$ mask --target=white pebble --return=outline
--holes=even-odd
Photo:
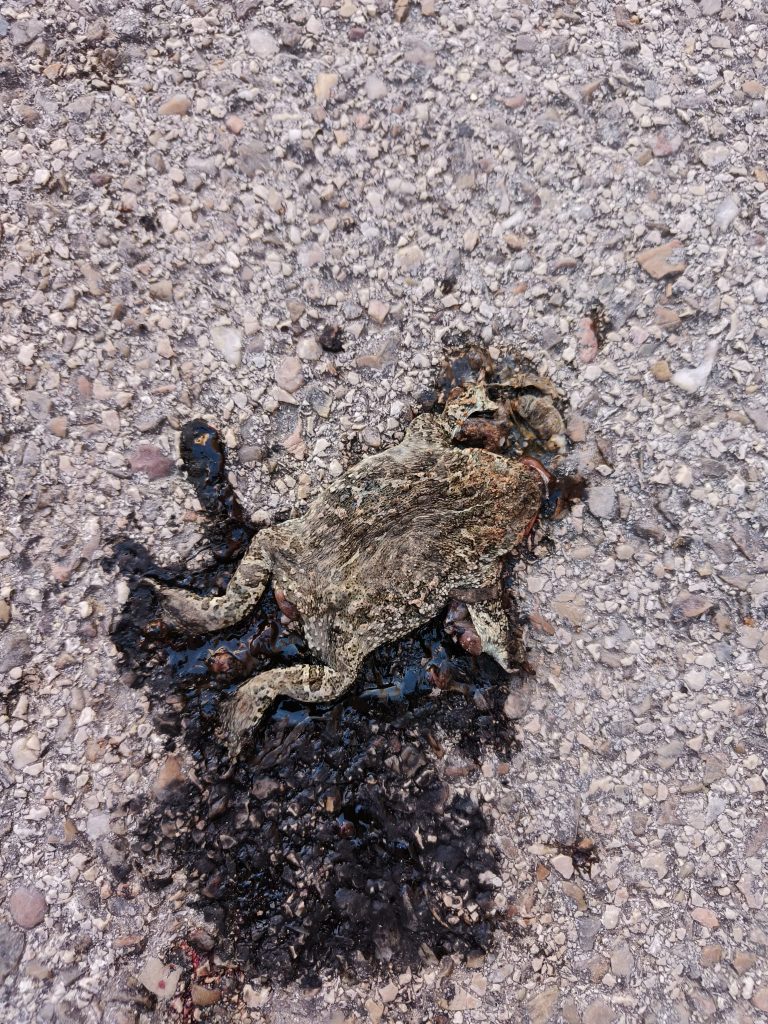
[[[211,341],[231,366],[239,366],[242,358],[242,335],[236,328],[225,326],[218,326],[211,329]]]
[[[698,366],[679,370],[674,373],[671,378],[671,383],[692,395],[705,384],[712,370],[718,347],[717,341],[713,340],[708,345],[704,359]]]
[[[713,224],[720,231],[725,231],[731,224],[739,214],[740,210],[736,199],[730,194],[716,207]]]

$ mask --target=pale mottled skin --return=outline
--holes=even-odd
[[[244,733],[258,723],[277,695],[320,702],[338,697],[353,683],[363,659],[379,645],[406,635],[435,616],[456,596],[466,603],[483,649],[507,669],[507,623],[498,598],[501,558],[519,546],[539,512],[543,495],[542,477],[528,466],[479,448],[459,448],[452,444],[457,419],[469,411],[465,395],[442,415],[423,414],[413,420],[402,442],[355,465],[315,498],[303,516],[264,530],[255,537],[223,596],[210,598],[179,590],[161,589],[165,616],[188,630],[208,632],[234,625],[255,608],[269,579],[299,611],[309,648],[319,664],[273,668],[243,683],[228,708],[227,723],[232,747],[236,750]],[[472,409],[494,407],[483,393]]]

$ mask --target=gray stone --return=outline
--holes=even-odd
[[[590,487],[588,495],[588,507],[590,512],[598,518],[605,519],[609,519],[615,517],[617,506],[617,501],[615,487],[610,484],[603,484]]]
[[[725,163],[730,159],[730,151],[725,145],[712,145],[701,150],[700,157],[702,163],[707,167],[711,169],[715,169]]]
[[[10,672],[13,668],[24,666],[32,654],[32,647],[27,636],[17,631],[4,631],[0,636],[0,673]]]
[[[276,54],[279,49],[279,43],[272,34],[265,30],[257,29],[248,34],[248,41],[249,49],[257,56],[263,58],[268,58]]]
[[[586,1009],[583,1016],[583,1020],[584,1024],[612,1024],[616,1019],[616,1012],[612,1006],[604,999],[597,999],[590,1004]]]
[[[23,932],[18,931],[6,925],[0,924],[0,982],[16,971],[19,962],[24,951],[26,940]]]
[[[629,945],[625,942],[620,942],[613,950],[611,954],[611,970],[614,975],[618,977],[627,978],[631,976],[634,964],[634,959]]]
[[[583,950],[587,952],[592,951],[597,936],[603,927],[600,918],[591,916],[585,916],[577,920],[577,927],[580,945]]]
[[[10,38],[13,45],[18,47],[22,47],[27,45],[41,35],[45,28],[45,24],[41,20],[34,18],[29,18],[16,21],[10,26]]]
[[[537,46],[537,41],[535,36],[529,33],[522,33],[517,36],[515,43],[515,49],[519,52],[533,52]]]
[[[151,481],[168,476],[174,469],[174,461],[155,445],[140,444],[129,457],[129,463],[134,473],[144,473]]]

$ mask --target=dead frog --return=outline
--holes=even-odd
[[[281,607],[296,611],[303,624],[307,645],[318,663],[271,668],[242,683],[225,712],[225,726],[231,751],[236,754],[246,733],[258,724],[278,695],[312,703],[336,699],[353,684],[362,662],[371,651],[418,628],[454,602],[447,629],[452,630],[459,618],[465,647],[473,654],[487,653],[508,671],[507,621],[501,604],[499,581],[501,558],[521,545],[537,519],[550,476],[534,459],[514,459],[477,447],[456,447],[472,416],[500,408],[483,384],[475,384],[452,395],[443,413],[417,415],[399,444],[361,460],[316,497],[303,516],[263,530],[255,536],[223,595],[210,597],[155,585],[162,599],[163,617],[178,628],[197,634],[233,627],[254,609],[270,579]],[[531,382],[540,391],[540,378],[524,378],[506,386],[516,392]]]

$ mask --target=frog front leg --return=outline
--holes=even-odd
[[[511,671],[509,652],[509,625],[506,613],[500,601],[496,601],[472,606],[470,610],[471,621],[481,641],[482,647],[482,653],[490,655],[507,672]]]
[[[511,670],[509,652],[509,622],[504,608],[495,588],[479,588],[475,591],[456,591],[446,614],[445,629],[467,653],[477,656],[484,654],[491,656],[506,672]]]
[[[244,618],[256,606],[262,595],[271,571],[271,559],[263,534],[254,538],[232,577],[224,594],[214,597],[196,594],[189,590],[165,587],[148,578],[144,581],[154,587],[160,598],[162,609],[162,616],[175,626],[190,632],[208,633],[231,627]]]
[[[324,665],[298,665],[271,669],[258,674],[241,685],[229,702],[223,716],[223,730],[231,755],[235,757],[243,744],[246,734],[257,727],[277,697],[287,697],[301,702],[318,703],[334,700],[352,685],[355,677],[344,674]]]

